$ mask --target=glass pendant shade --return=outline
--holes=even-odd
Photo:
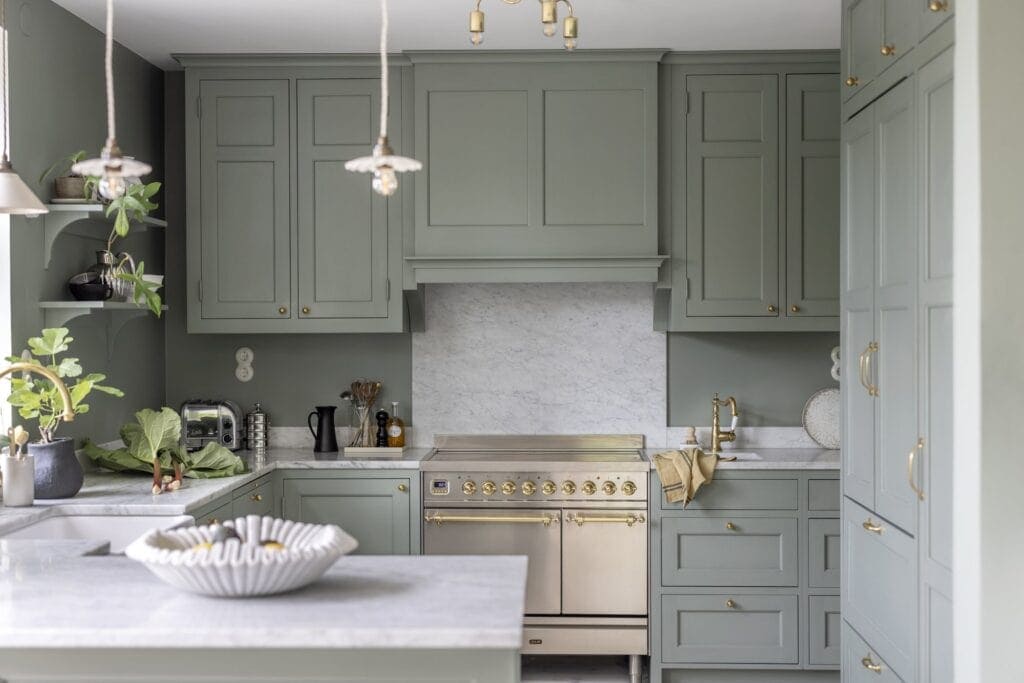
[[[32,216],[48,213],[48,210],[15,171],[8,160],[4,158],[0,163],[0,213],[4,214],[27,215]]]

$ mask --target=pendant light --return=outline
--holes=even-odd
[[[557,6],[560,1],[565,4],[569,12],[563,23],[563,30],[564,46],[566,50],[573,50],[577,47],[578,31],[578,20],[574,13],[574,8],[570,0],[539,0],[541,9],[541,20],[543,34],[548,37],[556,35],[558,19]],[[469,27],[471,43],[475,46],[482,44],[483,40],[485,16],[484,12],[480,9],[482,0],[476,0],[475,8],[471,11]],[[503,0],[505,4],[515,5],[520,4],[523,0]]]
[[[116,139],[113,69],[113,0],[107,0],[105,43],[105,71],[108,136],[100,157],[79,162],[72,167],[72,172],[84,176],[96,176],[100,178],[98,189],[100,195],[107,199],[116,199],[124,194],[128,183],[151,172],[151,166],[143,162],[124,157]]]
[[[0,94],[2,117],[3,150],[0,159],[0,214],[36,215],[48,213],[48,210],[14,170],[9,158],[9,137],[8,84],[8,34],[5,10],[5,0],[0,0],[0,29],[2,33],[0,49]]]
[[[387,0],[381,0],[380,62],[381,66],[380,129],[379,136],[370,156],[359,157],[346,162],[345,167],[348,171],[373,173],[372,187],[375,192],[384,196],[392,196],[398,188],[397,173],[421,170],[423,163],[411,158],[395,155],[388,143],[387,128],[389,109],[389,80],[387,46],[387,39],[389,24]]]

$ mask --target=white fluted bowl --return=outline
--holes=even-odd
[[[126,556],[143,564],[158,577],[173,586],[190,592],[217,597],[238,597],[268,595],[294,590],[316,581],[338,558],[355,550],[359,543],[336,525],[315,525],[265,516],[250,515],[225,522],[224,526],[233,526],[241,538],[218,543],[207,549],[196,549],[196,545],[213,541],[213,526],[188,527],[170,530],[153,529],[130,544],[125,551]],[[261,547],[261,541],[276,541],[285,546],[281,551]]]

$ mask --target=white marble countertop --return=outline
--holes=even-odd
[[[153,576],[144,566],[121,556],[71,558],[58,563],[41,563],[27,571],[9,571],[0,563],[0,592],[4,597],[4,608],[0,612],[0,642],[5,647],[89,648],[151,647],[154,643],[173,643],[176,648],[269,648],[280,649],[353,648],[520,649],[527,563],[525,556],[351,556],[340,559],[318,583],[288,594],[258,598],[225,599],[196,596],[176,590]]]
[[[57,562],[63,561],[69,558],[93,555],[107,555],[110,545],[108,541],[100,540],[58,540],[8,539],[0,538],[0,574],[18,565]]]
[[[763,448],[751,447],[736,449],[739,453],[755,453],[762,459],[758,460],[741,460],[729,461],[723,460],[718,463],[717,469],[722,471],[735,470],[838,470],[840,466],[840,451],[816,448]],[[653,455],[672,449],[664,448],[650,448],[645,451],[653,469]],[[721,456],[728,457],[729,451],[724,449]]]

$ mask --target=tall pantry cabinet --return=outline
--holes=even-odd
[[[951,535],[952,465],[952,282],[953,22],[938,22],[934,3],[921,3],[915,18],[918,40],[893,56],[890,40],[875,46],[886,63],[846,87],[841,148],[841,295],[843,460],[842,465],[842,665],[846,681],[952,681]],[[892,22],[884,1],[844,0],[844,65],[865,62],[850,49],[868,54],[863,29],[876,34]]]

